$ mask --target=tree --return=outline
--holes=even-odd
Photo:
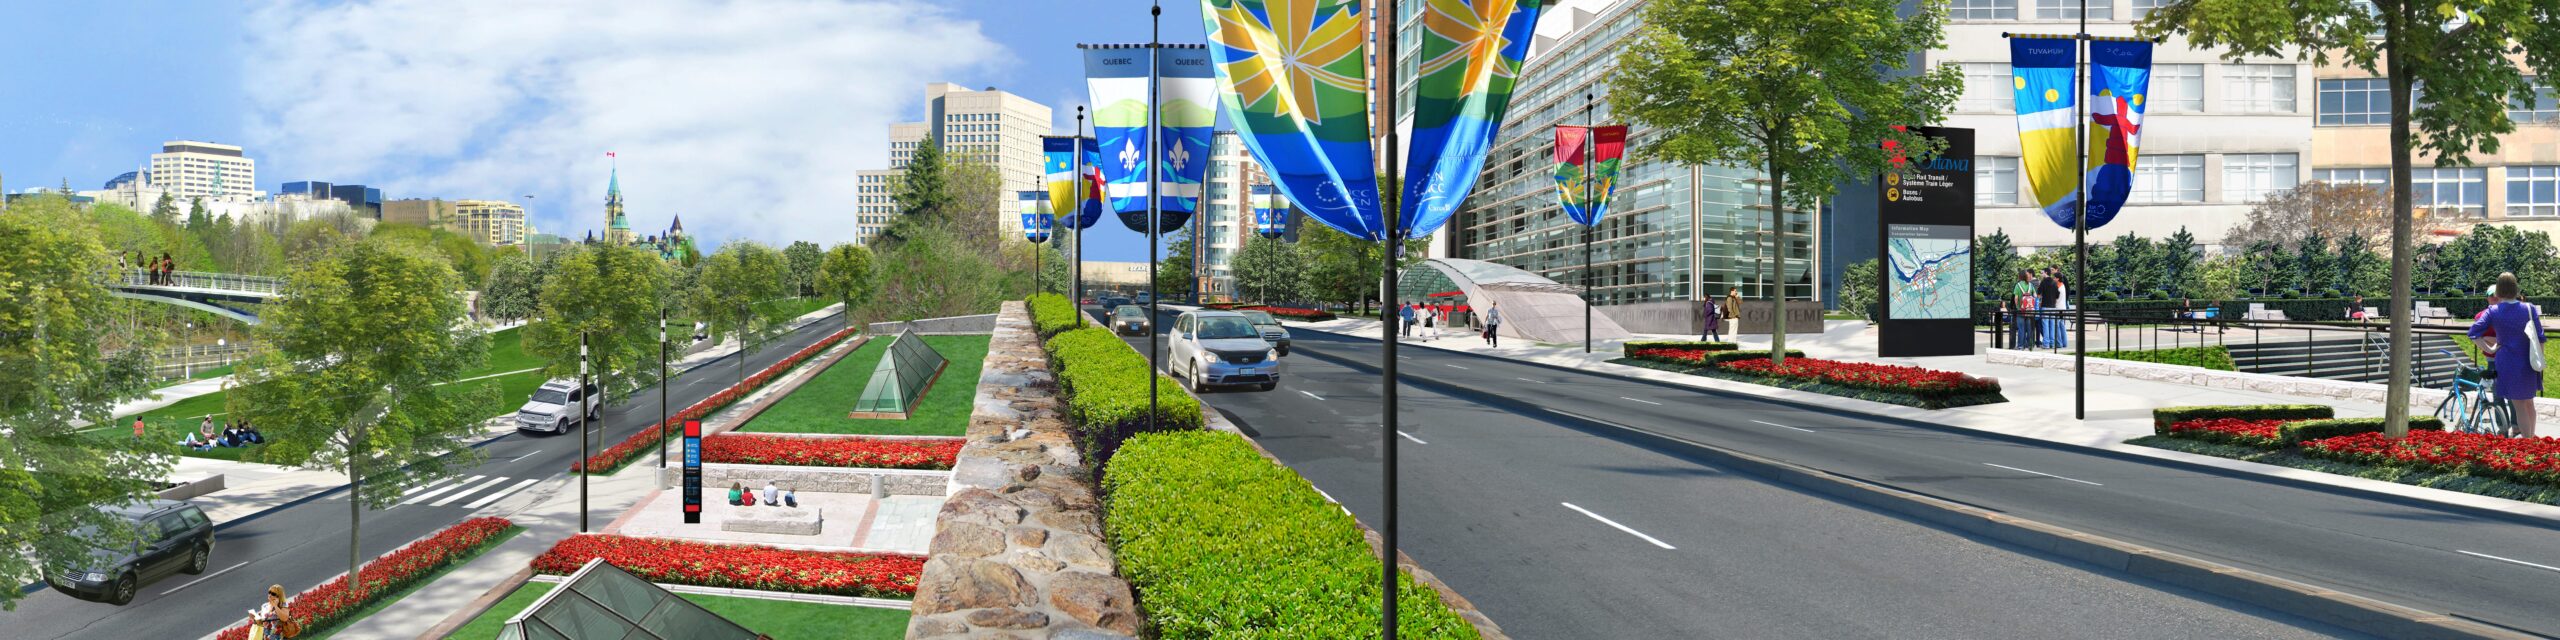
[[[2331,286],[2334,266],[2334,259],[2330,251],[2328,236],[2316,230],[2303,237],[2296,245],[2293,256],[2295,273],[2299,288],[2308,297],[2325,297],[2321,292]]]
[[[2160,284],[2173,296],[2187,296],[2199,283],[2200,274],[2196,267],[2199,254],[2194,235],[2183,226],[2160,244]]]
[[[950,176],[951,165],[936,139],[929,136],[919,142],[902,175],[892,185],[892,201],[900,212],[875,240],[892,245],[905,240],[914,226],[937,224],[954,215],[960,200],[952,191]]]
[[[2013,279],[2018,268],[2018,255],[2010,237],[2005,234],[2005,230],[1995,229],[1993,234],[1974,238],[1972,253],[1976,268],[1973,274],[1973,287],[1977,295],[1996,300],[2005,299],[2012,289]]]
[[[2270,240],[2258,240],[2249,245],[2238,266],[2238,275],[2240,282],[2253,286],[2256,295],[2273,297],[2276,292],[2275,285],[2282,273],[2283,253],[2279,245]]]
[[[1157,291],[1164,296],[1179,296],[1187,294],[1195,288],[1196,282],[1193,266],[1196,252],[1193,240],[1186,234],[1171,242],[1167,249],[1167,255],[1158,263],[1154,278]]]
[[[836,300],[844,305],[844,317],[849,326],[860,310],[872,300],[879,288],[878,268],[872,252],[864,246],[847,243],[840,243],[829,249],[824,256],[814,282],[816,293]]]
[[[186,224],[188,230],[200,232],[208,227],[211,221],[202,197],[191,198],[191,205]]]
[[[2486,0],[2448,2],[2441,0],[2180,0],[2150,13],[2138,27],[2146,35],[2184,34],[2197,48],[2223,47],[2227,59],[2278,56],[2293,48],[2295,56],[2325,66],[2332,60],[2386,78],[2389,94],[2392,203],[2390,207],[2392,274],[2390,373],[2385,402],[2385,433],[2396,440],[2407,432],[2412,343],[2408,309],[2412,309],[2412,245],[2416,234],[2411,176],[2414,155],[2423,151],[2438,166],[2466,165],[2471,152],[2495,153],[2503,136],[2516,128],[2506,112],[2511,100],[2535,101],[2538,91],[2528,69],[2560,69],[2560,6],[2549,2]],[[2417,104],[2412,92],[2420,78],[2426,82],[2426,101]]]
[[[373,225],[370,236],[383,237],[429,249],[444,257],[467,283],[485,282],[491,259],[490,248],[467,236],[445,229],[393,223]]]
[[[1879,263],[1876,258],[1847,264],[1839,290],[1839,304],[1842,311],[1856,314],[1873,322],[1875,318],[1872,306],[1879,303]]]
[[[83,435],[87,420],[105,420],[117,402],[144,397],[147,393],[149,335],[125,332],[123,322],[111,322],[120,306],[105,285],[115,265],[90,224],[65,198],[48,195],[24,199],[0,212],[0,244],[11,251],[0,262],[0,581],[13,587],[0,590],[0,609],[11,609],[26,594],[13,586],[41,582],[42,568],[84,564],[92,544],[112,548],[139,543],[139,535],[123,520],[92,508],[150,498],[174,460],[171,443],[125,437],[110,429],[105,436]],[[121,345],[115,357],[100,354]],[[98,535],[77,536],[84,529]]]
[[[1231,265],[1240,299],[1248,299],[1267,304],[1277,301],[1301,300],[1305,266],[1294,244],[1256,234],[1247,238]]]
[[[242,364],[225,406],[231,416],[255,423],[269,440],[262,452],[268,462],[319,470],[342,470],[350,477],[349,575],[356,576],[363,557],[359,544],[362,511],[389,507],[407,489],[454,476],[454,471],[476,465],[482,456],[465,439],[480,432],[483,420],[500,411],[494,386],[444,385],[484,362],[489,338],[465,318],[461,281],[443,259],[423,249],[383,239],[368,239],[348,244],[323,259],[299,267],[288,277],[283,296],[264,305],[253,355]],[[359,598],[366,586],[361,580],[349,581]]]
[[[586,342],[588,368],[608,396],[632,391],[656,381],[659,360],[658,327],[664,290],[669,286],[670,268],[654,254],[641,248],[611,244],[572,247],[562,252],[537,292],[538,310],[535,320],[523,329],[523,351],[546,361],[545,374],[552,378],[568,378],[581,372],[581,339]]]
[[[152,212],[152,218],[165,224],[175,225],[180,221],[174,199],[174,192],[164,190],[153,207]]]
[[[879,288],[873,308],[876,315],[891,321],[985,313],[1005,296],[1000,277],[989,255],[964,245],[956,233],[939,226],[916,226],[903,242],[880,253]]]
[[[2269,240],[2283,246],[2294,246],[2311,231],[2318,230],[2334,238],[2349,235],[2365,236],[2369,241],[2387,241],[2391,235],[2392,221],[2390,202],[2385,192],[2370,185],[2354,184],[2334,184],[2314,181],[2302,184],[2293,189],[2268,196],[2256,204],[2242,223],[2232,226],[2221,241],[2227,246],[2245,246],[2257,240]],[[2419,232],[2438,226],[2431,218],[2417,221]]]
[[[1381,243],[1358,239],[1324,225],[1307,225],[1301,229],[1296,253],[1306,262],[1303,293],[1318,300],[1360,306],[1376,299],[1379,294],[1378,266],[1381,262]],[[1399,270],[1418,264],[1425,259],[1428,238],[1406,240],[1403,258],[1398,262]]]
[[[1945,0],[1924,0],[1906,19],[1897,0],[1729,0],[1717,2],[1655,2],[1646,7],[1645,21],[1609,76],[1612,111],[1650,129],[1652,139],[1637,152],[1690,164],[1760,166],[1770,180],[1771,213],[1814,210],[1843,177],[1878,175],[1890,159],[1878,141],[1893,140],[1902,149],[1934,154],[1944,146],[1895,127],[1939,122],[1961,88],[1961,72],[1953,65],[1909,74],[1910,52],[1934,49],[1943,39]],[[1783,362],[1785,346],[1785,299],[1773,294],[1772,360]],[[1788,255],[1787,225],[1780,216],[1769,241],[1774,255]]]
[[[783,296],[787,288],[787,264],[780,252],[751,240],[737,240],[724,243],[704,261],[691,302],[693,318],[707,323],[710,336],[736,339],[744,351],[752,352],[753,346],[771,338],[781,318],[759,307],[763,303]]]
[[[489,270],[489,275],[481,289],[480,305],[484,315],[498,320],[516,320],[530,317],[538,306],[541,283],[538,279],[538,265],[520,251],[500,253]]]
[[[805,240],[791,242],[783,251],[789,273],[791,295],[798,296],[816,295],[813,287],[816,275],[825,254],[819,245]]]
[[[2387,285],[2388,275],[2387,265],[2371,247],[2370,240],[2360,235],[2345,235],[2338,240],[2332,285],[2341,290],[2342,294],[2350,297],[2380,291]]]
[[[2238,298],[2241,292],[2240,286],[2243,280],[2242,261],[2239,257],[2224,257],[2207,261],[2197,267],[2196,284],[2186,293],[2192,297],[2212,301],[2230,301]]]

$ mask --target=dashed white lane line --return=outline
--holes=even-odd
[[[1652,405],[1661,406],[1662,403],[1622,396],[1621,396],[1621,399]]]
[[[430,504],[429,506],[445,506],[460,500],[471,495],[504,483],[509,479],[505,477],[496,477],[485,483],[481,484],[459,491]]]
[[[1528,382],[1540,384],[1547,384],[1547,382],[1525,378],[1526,377],[1520,377],[1516,379]]]
[[[515,485],[465,505],[464,508],[476,510],[505,497],[522,490],[538,481],[538,479],[526,479]]]
[[[1750,420],[1752,422],[1764,425],[1773,426],[1811,433],[1816,431],[1812,430],[1759,420]]]
[[[2456,550],[2460,553],[2473,556],[2558,572],[2560,572],[2560,567],[2546,565],[2507,558],[2464,550]]]
[[[1584,508],[1568,503],[1560,503],[1565,507],[1571,509],[1607,525],[1640,538],[1667,551],[1676,548],[1660,540],[1599,515]]]
[[[161,595],[165,596],[175,592],[198,584],[245,566],[248,562],[244,561],[231,566],[203,576],[199,578],[163,591]]]
[[[488,476],[475,475],[466,480],[445,485],[441,488],[404,499],[398,506],[403,506],[424,501],[468,484],[480,482]]]
[[[538,449],[532,452],[527,453],[512,459],[509,461],[512,462],[518,461],[540,453],[543,451]]]
[[[1470,369],[1469,367],[1461,366],[1462,365],[1448,364],[1444,363],[1444,366],[1457,369],[1466,370]]]
[[[2104,486],[2099,483],[2082,480],[2046,473],[2020,468],[1990,463],[1983,463],[1989,466],[2042,476],[2065,480],[2095,486]]]
[[[1304,390],[1298,390],[1299,393],[1313,399],[1320,401],[1325,400],[1322,397]]]
[[[1396,432],[1400,436],[1417,444],[1427,444],[1427,442],[1415,437],[1400,430]]]

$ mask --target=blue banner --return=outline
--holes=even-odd
[[[1017,193],[1021,212],[1022,230],[1025,240],[1035,244],[1046,242],[1050,236],[1054,223],[1053,214],[1049,213],[1048,202],[1048,194],[1044,191],[1022,191]]]
[[[2088,229],[2095,229],[2111,222],[2129,196],[2143,125],[2153,43],[2146,40],[2095,40],[2088,43],[2091,66],[2089,105],[2090,125],[2086,187],[2090,195],[2086,223]]]
[[[1095,136],[1103,162],[1099,164],[1109,211],[1120,214],[1125,224],[1135,218],[1135,229],[1145,229],[1147,166],[1149,141],[1149,68],[1151,59],[1146,48],[1123,45],[1083,45],[1088,85],[1091,96]]]
[[[1202,0],[1204,20],[1218,72],[1221,103],[1243,142],[1296,207],[1318,222],[1364,240],[1379,241],[1385,237],[1372,139],[1367,19],[1360,0]]]
[[[1086,229],[1100,220],[1103,204],[1100,199],[1092,196],[1096,190],[1091,180],[1077,180],[1075,152],[1080,141],[1087,157],[1084,168],[1088,176],[1098,169],[1094,160],[1097,156],[1094,139],[1059,136],[1043,136],[1044,164],[1044,187],[1048,191],[1050,212],[1074,212],[1068,216],[1067,226],[1072,229]]]

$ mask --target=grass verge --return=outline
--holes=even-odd
[[[910,613],[901,610],[816,603],[688,594],[677,595],[723,617],[778,640],[844,639],[849,640],[891,640],[904,637]],[[556,583],[528,582],[448,637],[468,639],[495,638],[503,630],[505,622],[532,605],[534,601],[558,587]]]
[[[2257,447],[2201,441],[2176,437],[2155,435],[2127,440],[2128,444],[2260,463],[2319,472],[2551,505],[2560,505],[2560,487],[2523,483],[2498,478],[2477,476],[2466,473],[2434,471],[2401,466],[2370,464],[2307,456],[2295,449]]]
[[[947,368],[906,420],[854,419],[847,417],[893,337],[877,337],[843,358],[742,427],[740,432],[960,436],[965,435],[977,383],[990,342],[989,336],[919,336],[947,360]]]

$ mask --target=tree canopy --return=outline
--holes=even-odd
[[[609,395],[626,393],[656,381],[659,351],[658,330],[664,290],[670,285],[671,268],[653,252],[636,247],[603,244],[588,246],[574,246],[560,253],[540,284],[536,319],[522,330],[525,353],[546,359],[545,374],[553,378],[571,378],[580,372],[580,340],[586,340],[588,370]]]

